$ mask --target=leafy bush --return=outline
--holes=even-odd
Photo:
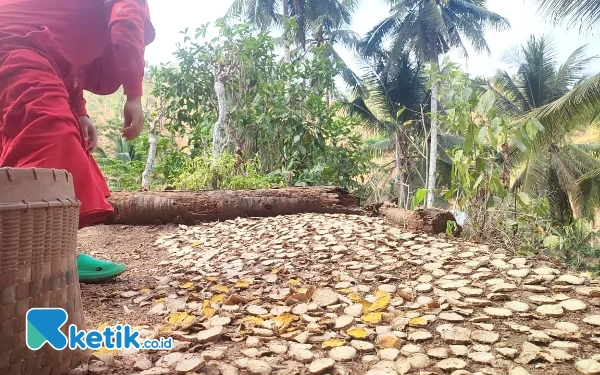
[[[205,153],[185,161],[180,175],[173,180],[172,184],[176,189],[191,190],[214,189],[224,189],[231,190],[269,188],[283,185],[276,177],[259,172],[260,168],[259,161],[256,159],[246,161],[244,164],[236,167],[236,159],[234,155],[229,153],[222,154],[220,159],[215,162],[213,162],[211,153]]]
[[[275,181],[290,186],[319,185],[334,185],[353,190],[360,190],[360,178],[369,168],[370,157],[363,142],[354,132],[361,124],[357,117],[339,116],[340,106],[330,101],[338,68],[325,56],[322,48],[313,48],[310,54],[289,64],[281,64],[275,50],[275,39],[264,33],[258,33],[248,25],[229,25],[220,19],[216,24],[219,31],[217,36],[202,44],[195,42],[199,37],[206,37],[206,26],[197,29],[194,36],[186,35],[183,43],[176,52],[177,66],[164,65],[153,70],[154,94],[166,103],[166,130],[174,136],[187,135],[190,160],[183,164],[199,163],[199,167],[213,177],[204,178],[195,173],[173,178],[186,186],[253,186],[254,182],[242,180],[235,184],[231,181],[207,185],[207,179],[214,178],[219,168],[231,169],[231,164],[210,169],[205,164],[205,151],[211,147],[213,126],[218,119],[218,108],[214,86],[215,70],[224,69],[232,72],[225,83],[228,115],[225,125],[226,151],[244,163],[249,163],[256,168],[256,183],[262,185]],[[267,180],[260,176],[270,176]]]

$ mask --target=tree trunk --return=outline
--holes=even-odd
[[[438,138],[438,122],[437,118],[438,106],[438,83],[433,81],[431,92],[431,119],[430,142],[429,155],[428,182],[427,187],[428,191],[427,198],[427,208],[433,208],[435,197],[434,193],[436,184],[436,178]],[[431,63],[434,63],[437,70],[437,58]]]
[[[159,114],[159,118],[152,119],[149,134],[149,148],[147,161],[145,169],[142,175],[142,188],[146,189],[150,189],[150,181],[156,156],[157,142],[156,129],[156,125],[159,121],[160,116]]]
[[[284,43],[284,63],[289,64],[291,63],[291,44],[287,37],[287,35],[284,31],[283,39],[284,37],[283,45]],[[284,28],[289,16],[289,11],[288,0],[282,0],[283,4],[283,8]]]
[[[308,187],[306,188],[291,188],[231,191],[165,191],[143,192],[113,192],[109,200],[115,211],[107,220],[106,224],[146,225],[172,223],[194,224],[199,222],[228,220],[240,217],[264,217],[305,213],[363,214],[357,197],[336,187]]]
[[[398,205],[402,208],[407,208],[408,190],[408,154],[406,136],[401,130],[397,130],[395,134],[395,138],[396,146],[395,144],[396,162],[396,176],[395,180],[396,192],[398,199]]]
[[[423,233],[433,234],[446,233],[448,226],[448,222],[455,221],[455,217],[451,212],[434,208],[421,208],[414,210],[407,210],[383,206],[380,211],[389,223],[403,230],[416,233]],[[463,228],[457,225],[452,234],[457,237],[461,234]]]
[[[223,80],[219,75],[219,73],[215,72],[215,81],[214,86],[218,101],[219,110],[217,122],[215,123],[213,131],[213,149],[212,156],[213,162],[217,161],[221,154],[224,145],[223,144],[222,134],[227,115],[227,108],[225,86]]]

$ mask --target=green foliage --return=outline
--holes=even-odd
[[[185,190],[222,189],[230,190],[270,188],[283,185],[276,177],[263,174],[260,171],[259,161],[256,159],[252,160],[248,160],[241,166],[236,167],[236,160],[235,155],[228,153],[223,153],[218,161],[214,162],[210,153],[205,153],[185,161],[180,174],[173,181],[173,188]]]
[[[119,135],[111,138],[113,144],[110,148],[115,151],[111,154],[102,149],[96,150],[96,161],[106,177],[110,190],[135,190],[139,188],[141,184],[141,175],[145,166],[145,150],[147,150],[147,136],[142,136],[132,142],[128,142]]]
[[[600,272],[600,241],[600,231],[593,231],[589,222],[583,218],[575,221],[570,225],[559,228],[552,228],[551,233],[546,237],[543,245],[548,255],[565,263],[570,264],[579,268],[589,270],[596,272]]]
[[[458,228],[456,221],[451,220],[446,222],[446,227],[445,234],[449,237],[453,237],[455,232]]]
[[[496,196],[502,198],[506,193],[506,176],[504,172],[505,165],[500,161],[502,150],[506,147],[511,129],[506,118],[498,115],[494,106],[495,102],[494,92],[488,91],[482,95],[477,95],[476,91],[470,87],[467,75],[458,69],[455,64],[445,64],[442,70],[431,71],[432,81],[438,81],[440,98],[444,104],[445,111],[438,114],[440,122],[446,125],[445,131],[451,134],[464,137],[464,142],[448,152],[452,161],[451,180],[450,187],[446,193],[446,199],[453,199],[461,208],[474,203],[482,197],[486,200],[490,197]]]
[[[525,256],[543,252],[557,259],[581,268],[598,267],[593,258],[599,251],[593,248],[592,243],[596,235],[586,221],[578,220],[569,225],[557,225],[552,216],[556,199],[553,195],[538,194],[532,197],[525,192],[510,188],[510,170],[509,149],[515,146],[527,151],[535,147],[537,137],[545,130],[537,119],[532,117],[522,127],[520,122],[512,122],[498,111],[499,102],[493,90],[480,91],[473,87],[466,74],[460,71],[456,65],[446,63],[438,72],[432,72],[432,79],[438,82],[440,97],[445,110],[439,114],[440,122],[445,126],[444,131],[457,136],[464,136],[464,142],[447,151],[452,161],[450,184],[445,197],[461,210],[467,213],[468,219],[464,229],[466,235],[500,243],[509,248],[516,249]]]
[[[228,152],[235,154],[238,160],[257,160],[257,172],[274,176],[288,185],[319,185],[330,184],[358,190],[361,177],[368,168],[370,157],[361,139],[353,132],[360,124],[358,118],[339,115],[339,103],[330,104],[330,95],[337,72],[335,65],[323,55],[323,49],[315,48],[309,57],[286,64],[280,64],[276,55],[274,39],[265,33],[258,33],[247,25],[230,25],[220,19],[216,24],[219,30],[217,36],[201,44],[194,41],[206,35],[206,26],[197,29],[194,37],[185,36],[185,43],[178,48],[176,55],[179,64],[175,67],[162,66],[153,70],[154,94],[165,101],[166,130],[175,136],[187,136],[190,158],[201,157],[209,147],[212,137],[212,128],[217,119],[218,111],[213,85],[215,69],[219,66],[234,67],[226,83],[228,114],[225,129]]]
[[[427,189],[418,189],[415,193],[412,200],[411,205],[411,209],[414,209],[420,205],[424,202],[427,195],[428,191]]]

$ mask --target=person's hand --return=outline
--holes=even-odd
[[[126,102],[124,106],[124,122],[122,131],[122,135],[128,142],[138,137],[141,133],[143,129],[144,120],[143,107],[142,109],[141,97],[128,97]]]
[[[98,144],[97,133],[95,126],[87,116],[79,116],[79,120],[82,127],[83,135],[87,143],[86,153],[91,154],[96,150]]]

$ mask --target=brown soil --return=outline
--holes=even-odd
[[[174,225],[149,227],[117,226],[108,226],[100,225],[80,230],[78,236],[78,251],[98,258],[126,264],[129,270],[111,282],[103,284],[81,284],[82,301],[88,327],[92,328],[104,323],[114,324],[149,325],[157,323],[157,319],[144,314],[139,314],[128,307],[129,311],[121,304],[122,298],[113,298],[129,290],[138,290],[142,288],[153,288],[156,283],[155,276],[160,274],[158,263],[166,258],[167,250],[153,246],[154,241],[162,235],[174,230]]]

